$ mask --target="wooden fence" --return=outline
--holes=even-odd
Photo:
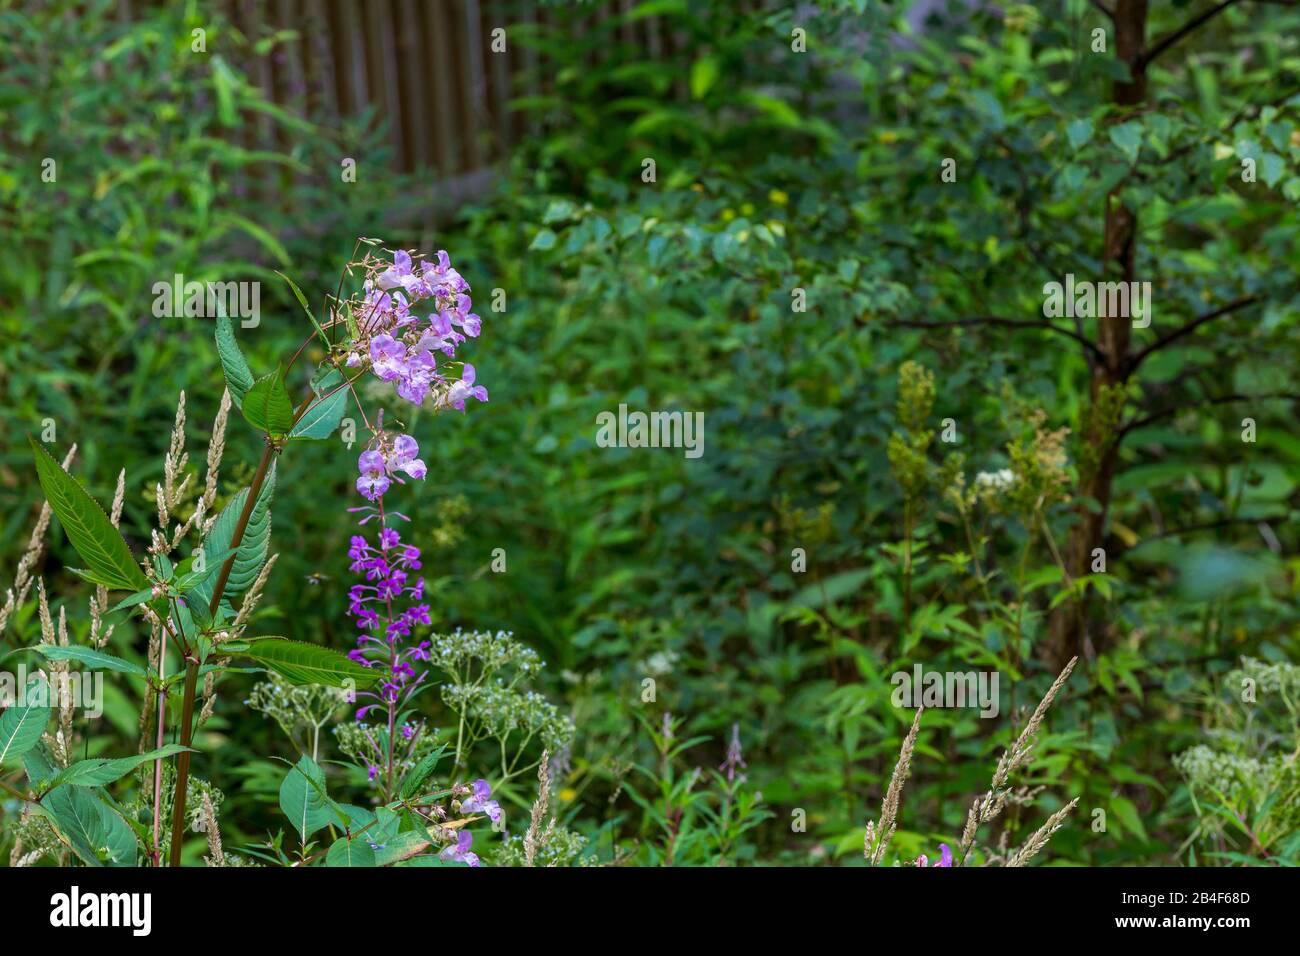
[[[392,150],[392,168],[401,172],[432,171],[443,185],[460,182],[471,187],[535,122],[509,105],[515,97],[547,93],[551,82],[526,36],[542,33],[580,35],[593,24],[620,16],[615,32],[621,42],[637,45],[653,56],[672,48],[673,41],[657,17],[627,17],[643,0],[548,0],[214,0],[232,25],[252,42],[283,30],[288,38],[263,55],[250,54],[235,63],[261,87],[268,100],[329,124],[374,112]],[[279,144],[273,122],[264,117],[244,126],[242,146]],[[120,0],[123,18],[149,0]],[[505,51],[493,50],[494,30],[504,29]]]

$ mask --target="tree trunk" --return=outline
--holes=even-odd
[[[1090,573],[1094,550],[1101,547],[1117,464],[1118,442],[1100,421],[1100,416],[1093,416],[1093,430],[1083,438],[1100,449],[1098,468],[1079,490],[1083,498],[1096,500],[1097,509],[1079,505],[1063,558],[1072,579]],[[1146,100],[1145,45],[1148,0],[1115,0],[1114,37],[1117,57],[1129,66],[1130,80],[1113,84],[1112,101],[1123,107],[1138,107]],[[1058,671],[1073,655],[1094,653],[1102,642],[1100,634],[1093,640],[1092,611],[1086,596],[1061,604],[1052,618],[1050,635],[1046,650],[1048,660]],[[1121,203],[1117,189],[1106,196],[1104,229],[1103,268],[1106,279],[1133,282],[1137,213]],[[1095,407],[1104,388],[1122,384],[1128,377],[1130,352],[1131,316],[1103,316],[1099,311],[1097,336],[1101,357],[1092,368],[1091,399]]]

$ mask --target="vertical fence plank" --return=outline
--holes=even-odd
[[[452,57],[452,48],[455,42],[450,30],[453,19],[450,4],[442,3],[427,9],[426,28],[426,47],[429,51],[434,69],[429,92],[427,110],[434,123],[432,133],[435,139],[438,172],[441,178],[449,178],[461,169],[459,140],[460,128],[456,108],[457,92]]]
[[[347,115],[357,116],[371,103],[367,79],[365,48],[359,0],[339,0],[337,7],[340,15],[339,24],[335,37],[336,63],[341,65],[339,72],[344,81],[340,97],[340,105]]]
[[[535,44],[540,37],[542,27],[536,7],[525,2],[521,11],[516,13],[516,21],[526,25],[531,42],[516,52],[515,69],[512,73],[511,96],[518,94],[529,97],[540,96],[542,89],[539,76],[540,58]],[[531,109],[527,114],[515,113],[514,136],[516,140],[530,133],[536,133],[540,127],[538,113]],[[519,83],[521,75],[526,86]]]
[[[513,44],[510,34],[510,20],[500,4],[492,4],[482,10],[483,38],[481,48],[486,59],[487,102],[489,114],[493,121],[496,141],[491,155],[492,161],[503,156],[511,140],[511,117],[508,103],[510,96],[512,49]],[[497,29],[504,29],[505,49],[499,52],[493,50],[493,31]]]
[[[302,36],[300,46],[308,108],[313,117],[327,121],[334,121],[339,116],[339,103],[335,80],[336,69],[330,46],[330,25],[324,0],[304,0],[302,21],[298,28]]]
[[[476,170],[486,164],[486,150],[490,136],[490,119],[486,105],[486,84],[483,51],[483,38],[478,0],[457,0],[456,5],[461,9],[462,39],[461,43],[464,98],[466,107],[467,129],[471,131],[467,139],[469,147],[466,170]]]
[[[299,39],[278,45],[274,55],[281,69],[277,71],[280,80],[277,101],[283,104],[296,104],[305,107],[307,100],[307,87],[303,58],[306,45],[306,34],[307,18],[302,16],[296,0],[277,0],[275,7],[275,29],[280,30],[291,30],[297,33]]]
[[[397,46],[401,67],[400,109],[403,132],[407,143],[411,169],[426,169],[432,165],[433,159],[428,112],[432,105],[432,99],[428,94],[431,74],[429,53],[424,44],[424,5],[414,0],[400,0],[397,25]]]
[[[337,129],[372,109],[392,148],[391,166],[399,171],[436,170],[438,205],[473,186],[523,136],[540,131],[544,114],[511,110],[515,96],[543,97],[555,93],[555,77],[542,68],[544,57],[535,44],[571,43],[592,64],[625,55],[626,46],[647,48],[653,57],[681,38],[663,36],[660,19],[623,20],[639,0],[606,0],[602,3],[560,7],[526,0],[217,0],[231,28],[247,38],[249,46],[230,62],[259,86],[267,100]],[[225,135],[244,148],[291,150],[297,138],[264,114],[247,111]],[[251,45],[274,30],[293,30],[298,37],[273,48],[268,55],[257,55]],[[118,0],[117,16],[128,23],[142,4],[161,0]],[[506,29],[506,51],[492,52],[492,30]],[[258,187],[274,188],[274,182],[259,180]],[[345,143],[345,155],[351,155],[355,144]]]
[[[366,35],[366,53],[372,100],[393,151],[395,169],[408,172],[412,167],[406,151],[406,139],[402,126],[400,84],[398,73],[398,55],[392,5],[388,0],[371,0],[366,5],[366,14],[363,21]]]
[[[276,102],[271,59],[267,56],[255,56],[251,46],[263,34],[267,21],[265,3],[261,0],[243,0],[245,35],[250,45],[249,54],[251,61],[246,65],[254,75],[264,97],[271,102]],[[257,113],[252,131],[258,149],[277,149],[282,145],[277,126],[265,113]]]

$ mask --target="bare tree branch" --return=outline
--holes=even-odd
[[[1052,332],[1072,339],[1078,342],[1099,361],[1102,357],[1099,347],[1085,337],[1074,331],[1046,322],[1012,319],[986,316],[963,319],[932,322],[902,319],[888,321],[889,326],[916,328],[940,328],[994,326]]]
[[[1259,301],[1259,295],[1252,294],[1237,299],[1201,316],[1163,336],[1141,350],[1129,361],[1126,373],[1126,377],[1131,375],[1151,354],[1190,334],[1202,325]]]
[[[1163,52],[1221,12],[1241,1],[1239,0],[1221,0],[1223,1],[1192,18],[1182,26],[1158,39],[1154,46],[1143,55],[1138,62],[1137,69],[1142,70]],[[1299,5],[1300,0],[1254,0],[1259,3],[1292,7]]]
[[[1200,531],[1211,530],[1245,524],[1274,523],[1282,523],[1289,520],[1289,516],[1285,514],[1259,516],[1231,517],[1168,529],[1143,538],[1140,543]]]
[[[1275,107],[1279,106],[1300,92],[1300,86],[1291,86],[1283,93],[1264,103],[1246,104],[1224,123],[1220,124],[1213,133],[1185,144],[1171,151],[1168,156],[1157,161],[1155,165],[1167,165],[1179,159],[1196,148],[1207,144],[1229,133],[1238,122],[1257,118],[1265,108],[1271,106]],[[1287,74],[1287,81],[1295,78],[1295,74]],[[1278,77],[1276,81],[1281,82],[1283,77]]]
[[[1160,38],[1139,60],[1137,65],[1138,71],[1143,69],[1163,52],[1171,47],[1184,37],[1197,29],[1206,22],[1216,16],[1221,12],[1241,1],[1239,0],[1223,0],[1215,6],[1188,20],[1184,25]]]
[[[1191,406],[1174,406],[1160,410],[1144,417],[1133,419],[1121,426],[1116,433],[1116,442],[1131,432],[1148,426],[1163,419],[1171,417],[1189,408],[1198,408],[1213,405],[1228,404],[1244,401],[1256,401],[1281,400],[1300,401],[1300,393],[1278,392],[1251,395],[1243,394],[1232,394],[1217,396],[1191,403]]]

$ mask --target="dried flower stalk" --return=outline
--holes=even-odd
[[[918,708],[910,729],[902,744],[901,750],[883,801],[879,824],[869,824],[864,841],[864,856],[873,867],[879,864],[896,829],[896,820],[903,787],[910,770],[910,764],[924,708]]]

